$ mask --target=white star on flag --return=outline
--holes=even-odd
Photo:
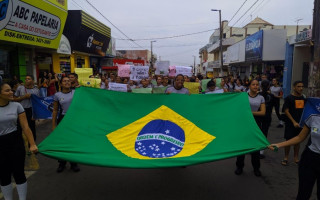
[[[162,145],[165,145],[165,142],[161,142]]]
[[[139,146],[143,144],[140,142],[136,144],[140,145]]]
[[[170,149],[173,151],[176,149],[173,147]]]
[[[165,132],[167,134],[171,133],[169,132],[171,131],[167,129]]]

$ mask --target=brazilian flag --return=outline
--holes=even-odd
[[[76,90],[72,103],[65,117],[59,125],[39,146],[39,151],[43,154],[50,157],[90,165],[112,167],[135,168],[145,168],[174,167],[191,165],[224,159],[260,150],[266,148],[269,144],[257,125],[252,115],[247,93],[233,93],[202,95],[162,94],[148,94],[124,93],[93,88],[81,87]]]

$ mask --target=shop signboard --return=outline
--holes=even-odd
[[[63,31],[67,15],[66,6],[68,0],[58,0],[65,3],[65,7],[61,7],[44,0],[2,0],[0,3],[0,40],[31,45],[50,48],[57,49],[59,45],[61,35]]]
[[[117,56],[116,55],[116,39],[112,37],[111,38],[111,39],[109,43],[108,48],[106,52],[106,56],[113,57]]]
[[[72,55],[71,54],[71,48],[68,38],[63,35],[62,34],[59,46],[57,50],[57,53],[62,54]]]
[[[66,23],[66,27],[63,33],[69,40],[71,45],[72,50],[75,51],[102,56],[106,56],[106,52],[111,38],[111,30],[110,28],[84,12],[79,10],[68,10],[68,17]]]
[[[263,50],[263,32],[262,30],[246,38],[245,55],[245,60],[248,61],[258,61],[262,60]]]

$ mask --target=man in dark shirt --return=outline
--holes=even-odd
[[[293,85],[293,93],[286,97],[284,102],[283,109],[287,118],[286,121],[285,126],[285,130],[284,139],[289,140],[294,137],[298,135],[302,129],[299,124],[300,119],[302,114],[306,99],[305,98],[303,94],[302,94],[304,86],[302,81],[296,81]],[[299,151],[300,145],[298,144],[294,146],[294,161],[297,165],[299,161]],[[285,156],[281,163],[286,166],[287,164],[288,166],[288,157],[290,150],[290,146],[286,147],[285,148]]]

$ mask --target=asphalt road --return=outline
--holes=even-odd
[[[183,168],[155,169],[130,169],[106,168],[80,165],[81,171],[77,173],[72,172],[69,168],[60,174],[56,173],[56,169],[58,165],[57,161],[38,154],[37,156],[41,168],[28,178],[28,199],[33,200],[101,200],[107,199],[109,200],[128,199],[147,200],[151,199],[156,200],[200,200],[213,199],[222,200],[226,199],[265,200],[280,200],[295,199],[298,187],[298,180],[297,165],[293,163],[293,151],[290,155],[290,165],[285,167],[280,164],[283,157],[283,149],[276,153],[267,150],[265,153],[266,158],[261,161],[261,165],[262,177],[255,177],[253,171],[250,160],[250,156],[246,156],[246,164],[243,175],[238,176],[234,174],[235,166],[235,158]],[[271,143],[282,141],[284,128],[276,128],[275,119],[270,129],[268,138]],[[50,121],[46,121],[37,126],[39,142],[42,140],[50,133],[51,125]],[[316,199],[316,191],[314,187],[314,192],[311,199]],[[14,198],[18,199],[17,195],[15,190]],[[304,148],[305,142],[300,147]]]

